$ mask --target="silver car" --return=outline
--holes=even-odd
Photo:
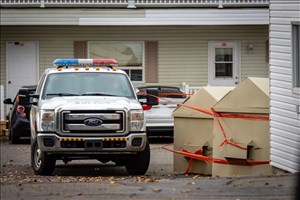
[[[155,137],[173,137],[174,123],[174,119],[172,115],[173,112],[177,106],[177,103],[182,103],[188,97],[179,87],[161,86],[147,86],[145,87],[138,87],[138,92],[142,93],[148,89],[157,89],[159,98],[159,105],[151,106],[153,107],[148,107],[144,110],[146,122],[146,126],[147,134],[148,138]]]

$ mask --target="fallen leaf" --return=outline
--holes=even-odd
[[[195,182],[188,182],[187,185],[195,185]]]
[[[182,190],[181,193],[191,193],[193,191],[189,190]]]
[[[156,188],[152,190],[156,192],[161,192],[162,190],[163,189]]]
[[[192,179],[195,179],[201,176],[197,175],[196,175],[192,177],[194,178]]]
[[[117,183],[115,181],[112,181],[108,182],[112,185]]]

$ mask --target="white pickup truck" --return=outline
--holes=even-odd
[[[126,167],[127,171],[130,175],[142,175],[147,172],[150,160],[150,150],[146,133],[144,113],[142,107],[143,103],[138,100],[131,82],[129,78],[125,72],[116,68],[117,61],[113,59],[58,59],[54,61],[55,68],[46,69],[41,78],[37,87],[36,93],[32,95],[33,99],[30,117],[31,127],[31,163],[35,173],[41,175],[48,175],[52,174],[55,168],[56,160],[62,160],[66,163],[76,159],[96,159],[104,163],[111,161]],[[143,102],[147,105],[158,105],[158,100],[154,97],[158,95],[156,90],[148,90],[147,100]]]

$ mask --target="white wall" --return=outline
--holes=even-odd
[[[300,117],[299,113],[300,95],[294,92],[292,84],[293,76],[292,64],[291,31],[291,21],[300,21],[300,0],[289,0],[288,2],[284,0],[271,0],[270,3],[270,105],[271,145],[271,165],[290,172],[295,172],[299,170],[300,156]]]
[[[6,120],[4,110],[4,106],[3,102],[4,98],[4,86],[2,85],[0,85],[0,122],[3,121],[5,121]]]

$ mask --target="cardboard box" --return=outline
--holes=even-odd
[[[193,153],[201,151],[203,155],[211,157],[213,152],[213,125],[214,117],[200,112],[196,110],[183,106],[179,106],[173,113],[174,119],[174,150],[182,151],[184,150]],[[192,106],[209,110],[210,111],[211,107],[215,104],[231,90],[234,88],[232,87],[203,87],[196,93],[184,102],[184,105]],[[205,162],[198,160],[194,159],[190,167],[189,173],[208,174],[207,175],[212,173],[212,163]],[[190,158],[184,156],[176,153],[174,155],[174,171],[184,173],[189,166]]]
[[[269,114],[269,78],[247,78],[239,85],[218,102],[214,107],[216,113],[237,114],[238,118],[231,118],[222,117],[218,118],[225,132],[228,141],[231,141],[240,147],[225,143],[221,146],[219,145],[223,143],[225,138],[219,125],[215,119],[214,125],[213,158],[222,159],[232,163],[240,162],[245,164],[257,161],[269,161],[270,157],[270,147],[269,124],[269,120],[255,119],[243,119],[239,118],[242,115],[247,116],[268,118]],[[212,169],[212,176],[228,176],[272,174],[272,169],[269,164],[248,166],[245,166],[233,164],[220,164],[214,163]]]

